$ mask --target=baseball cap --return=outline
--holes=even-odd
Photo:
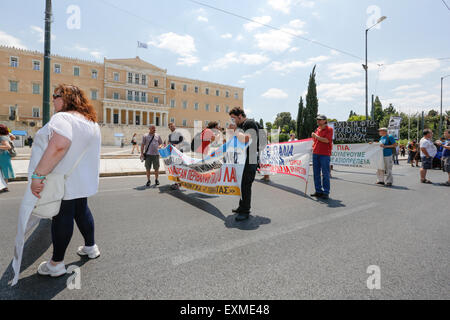
[[[380,128],[379,127],[378,131],[386,131],[387,133],[388,129],[384,127]]]
[[[316,120],[327,120],[327,117],[324,115],[319,114],[318,116],[317,114]]]

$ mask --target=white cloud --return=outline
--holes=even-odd
[[[288,25],[293,28],[298,29],[300,29],[304,27],[305,23],[306,22],[299,20],[301,19],[296,19],[291,21],[290,21]]]
[[[325,56],[316,56],[318,57],[313,57],[309,58],[306,62],[302,61],[296,60],[288,62],[281,62],[275,61],[270,64],[270,68],[275,71],[286,73],[293,71],[293,69],[311,66],[319,62],[325,61],[329,59],[331,57]]]
[[[91,49],[77,44],[73,49],[84,53],[88,53],[96,59],[99,60],[104,58],[104,56],[105,56],[103,52],[97,49]]]
[[[243,40],[243,37],[240,33],[236,38],[237,41],[239,41]]]
[[[338,55],[341,54],[337,51],[333,49],[330,51],[330,52],[331,55],[336,56],[334,55]]]
[[[258,48],[262,50],[278,53],[283,52],[290,48],[291,43],[293,39],[293,36],[279,30],[271,30],[265,33],[259,33],[254,36],[257,43]]]
[[[414,84],[412,85],[403,85],[395,88],[390,91],[396,92],[399,92],[412,89],[420,87],[420,85],[418,84]]]
[[[284,99],[288,97],[288,94],[282,90],[277,88],[271,88],[261,95],[263,96],[262,97],[270,99]]]
[[[327,83],[321,84],[317,86],[318,98],[324,98],[329,101],[354,101],[356,97],[360,97],[362,102],[365,91],[364,82],[357,82],[353,83]]]
[[[351,62],[353,63],[348,63],[332,64],[328,66],[328,69],[330,73],[330,77],[335,80],[349,79],[350,78],[361,76],[364,74],[364,70],[361,63],[357,63],[356,61],[355,63]]]
[[[41,43],[44,43],[45,37],[45,33],[43,29],[37,26],[30,26],[31,30],[32,33],[35,34],[37,33],[39,38],[38,37],[38,41]],[[55,40],[56,38],[57,37],[53,34],[51,34],[51,40]]]
[[[243,53],[239,54],[236,52],[230,52],[224,55],[226,56],[220,58],[216,60],[210,64],[202,68],[203,71],[209,71],[215,69],[223,69],[227,68],[231,64],[258,65],[269,61],[269,58],[266,56],[258,54],[251,54]]]
[[[238,81],[238,84],[245,84],[246,81],[241,79],[241,80]]]
[[[307,33],[303,30],[300,29],[306,24],[298,19],[291,21],[287,24],[281,27],[280,30],[270,30],[266,32],[260,33],[255,34],[254,37],[256,41],[256,45],[262,50],[278,53],[284,52],[291,47],[291,44],[295,36],[299,36]]]
[[[313,8],[315,4],[314,1],[302,0],[297,0],[297,3],[301,5],[302,7]]]
[[[198,16],[197,19],[198,21],[203,22],[208,22],[208,18],[207,18],[203,16]]]
[[[100,51],[91,51],[90,53],[94,58],[98,59],[102,59],[104,56],[104,54]]]
[[[250,32],[258,28],[262,27],[261,23],[262,24],[267,24],[273,19],[269,16],[263,16],[259,17],[255,17],[251,19],[257,22],[251,22],[244,24],[244,27],[246,31]]]
[[[27,47],[21,43],[21,40],[4,32],[0,30],[0,44],[6,46],[15,47],[21,49],[27,49]]]
[[[195,41],[193,37],[189,35],[181,35],[171,32],[162,34],[155,39],[147,43],[161,49],[165,49],[176,54],[180,56],[177,62],[178,65],[185,65],[190,66],[199,62],[199,58],[195,56],[196,49],[195,45]]]
[[[222,33],[221,38],[228,39],[232,38],[232,34],[228,33],[224,34],[223,35]]]
[[[292,1],[290,0],[268,0],[268,5],[272,7],[273,9],[281,12],[286,14],[290,13],[290,9],[292,4]]]
[[[289,52],[295,52],[301,50],[297,47],[291,47],[293,48],[289,49]]]
[[[425,59],[407,59],[405,60],[396,62],[396,64],[386,65],[381,69],[380,74],[380,80],[400,80],[417,79],[421,78],[427,74],[436,70],[440,67],[440,61],[435,59],[423,60]]]

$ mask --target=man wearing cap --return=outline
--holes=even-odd
[[[392,170],[393,166],[393,150],[395,150],[397,146],[395,139],[392,135],[388,135],[388,128],[380,128],[379,130],[380,140],[379,139],[380,146],[383,150],[384,165],[385,169],[377,170],[377,184],[389,186],[392,186],[393,180]],[[384,179],[385,171],[387,176],[386,179],[386,184]]]
[[[330,187],[330,160],[332,148],[333,129],[327,125],[327,118],[323,115],[319,115],[316,117],[318,128],[311,135],[314,141],[313,144],[313,167],[314,175],[315,193],[310,195],[312,196],[325,199],[329,199]]]

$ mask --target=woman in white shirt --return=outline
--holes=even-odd
[[[43,183],[45,176],[52,172],[66,174],[71,170],[80,156],[81,160],[70,175],[65,179],[65,192],[58,215],[53,217],[51,230],[53,247],[53,255],[51,260],[39,264],[38,274],[56,277],[66,274],[64,255],[73,233],[74,219],[86,243],[78,249],[77,254],[91,258],[97,258],[100,254],[94,238],[94,220],[87,204],[87,198],[98,192],[101,140],[100,130],[97,121],[97,113],[86,97],[85,93],[77,87],[72,85],[60,85],[55,90],[53,97],[54,109],[55,113],[47,124],[37,132],[33,146],[29,167],[29,184],[20,208],[18,234],[16,238],[16,252],[13,264],[15,275],[13,285],[17,283],[22,255],[25,234],[39,219],[31,215],[34,206],[45,186]]]

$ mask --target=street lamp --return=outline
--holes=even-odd
[[[446,75],[446,76],[441,77],[441,92],[440,109],[440,113],[439,130],[439,139],[442,135],[442,106],[443,88],[443,79],[450,77],[450,75]]]
[[[365,102],[366,120],[368,117],[368,71],[367,52],[367,39],[368,31],[375,26],[380,23],[388,17],[385,16],[383,16],[379,18],[375,24],[365,30],[365,63],[363,66],[363,67],[365,70]]]

